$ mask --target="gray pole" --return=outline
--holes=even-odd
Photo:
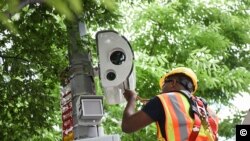
[[[70,83],[70,91],[72,106],[73,128],[73,140],[90,141],[120,141],[119,135],[104,135],[102,128],[98,127],[101,121],[103,115],[102,96],[96,96],[95,90],[94,79],[94,71],[92,66],[92,62],[90,53],[86,47],[82,43],[81,39],[87,34],[85,24],[78,19],[73,22],[67,22],[67,29],[69,37],[70,44],[68,46],[68,53],[70,64],[70,68],[69,72],[70,78],[69,77]],[[19,10],[28,4],[35,3],[43,3],[45,0],[29,0],[27,1],[21,1],[18,7]]]
[[[81,125],[80,122],[81,122],[77,113],[78,113],[80,105],[79,100],[82,96],[88,96],[95,95],[94,76],[91,59],[91,56],[88,51],[81,42],[81,38],[85,35],[86,35],[86,31],[85,24],[77,21],[72,23],[67,27],[69,35],[70,43],[68,51],[69,51],[70,69],[70,73],[71,77],[70,81],[71,85],[72,100],[73,114],[73,127],[74,139],[90,138],[98,136],[98,129],[96,126],[92,125]]]

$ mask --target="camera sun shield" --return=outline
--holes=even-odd
[[[116,32],[111,30],[106,30],[108,31],[99,31],[96,36],[98,52],[99,62],[99,69],[100,69],[99,73],[101,81],[103,87],[111,87],[120,85],[124,81],[128,78],[132,71],[133,66],[133,62],[134,56],[130,45],[126,38],[120,35]]]
[[[127,39],[116,32],[111,30],[103,30],[105,31],[101,31],[97,32],[96,37],[98,55],[99,63],[99,75],[102,86],[104,89],[104,93],[106,96],[107,101],[113,101],[110,103],[119,103],[119,101],[124,101],[123,98],[122,91],[123,93],[124,88],[129,88],[129,82],[134,82],[130,80],[128,80],[132,77],[130,76],[134,74],[134,69],[133,65],[134,55],[130,44]]]

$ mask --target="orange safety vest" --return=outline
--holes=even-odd
[[[215,141],[216,139],[215,134],[217,134],[218,130],[218,119],[215,114],[210,114],[210,117],[208,121],[209,125],[209,127],[202,124],[201,123],[198,129],[194,128],[194,125],[196,121],[191,117],[189,113],[190,107],[190,103],[187,97],[182,94],[178,92],[172,92],[170,93],[157,95],[162,103],[165,114],[165,132],[166,138],[163,138],[161,132],[160,127],[158,122],[156,123],[157,127],[157,137],[159,141]],[[190,136],[193,131],[194,130],[198,130],[197,134],[194,138]],[[209,108],[208,112],[210,113],[211,111]]]

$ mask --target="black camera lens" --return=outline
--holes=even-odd
[[[108,72],[106,76],[107,79],[111,81],[112,81],[116,78],[116,74],[113,72]]]
[[[121,51],[115,51],[111,54],[110,58],[111,62],[116,65],[121,65],[126,59],[126,58],[125,54]]]

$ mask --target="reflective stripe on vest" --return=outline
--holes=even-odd
[[[164,140],[171,141],[188,141],[189,137],[190,133],[191,134],[194,122],[194,120],[190,117],[189,112],[190,106],[189,102],[187,98],[181,94],[176,92],[172,92],[172,93],[163,94],[159,95],[158,96],[163,106],[165,114],[165,129],[166,139]],[[202,126],[199,133],[199,134],[196,139],[196,141],[209,141],[208,135],[211,132],[207,132]],[[160,129],[158,124],[157,127],[157,136],[159,140],[163,140],[161,134]]]

